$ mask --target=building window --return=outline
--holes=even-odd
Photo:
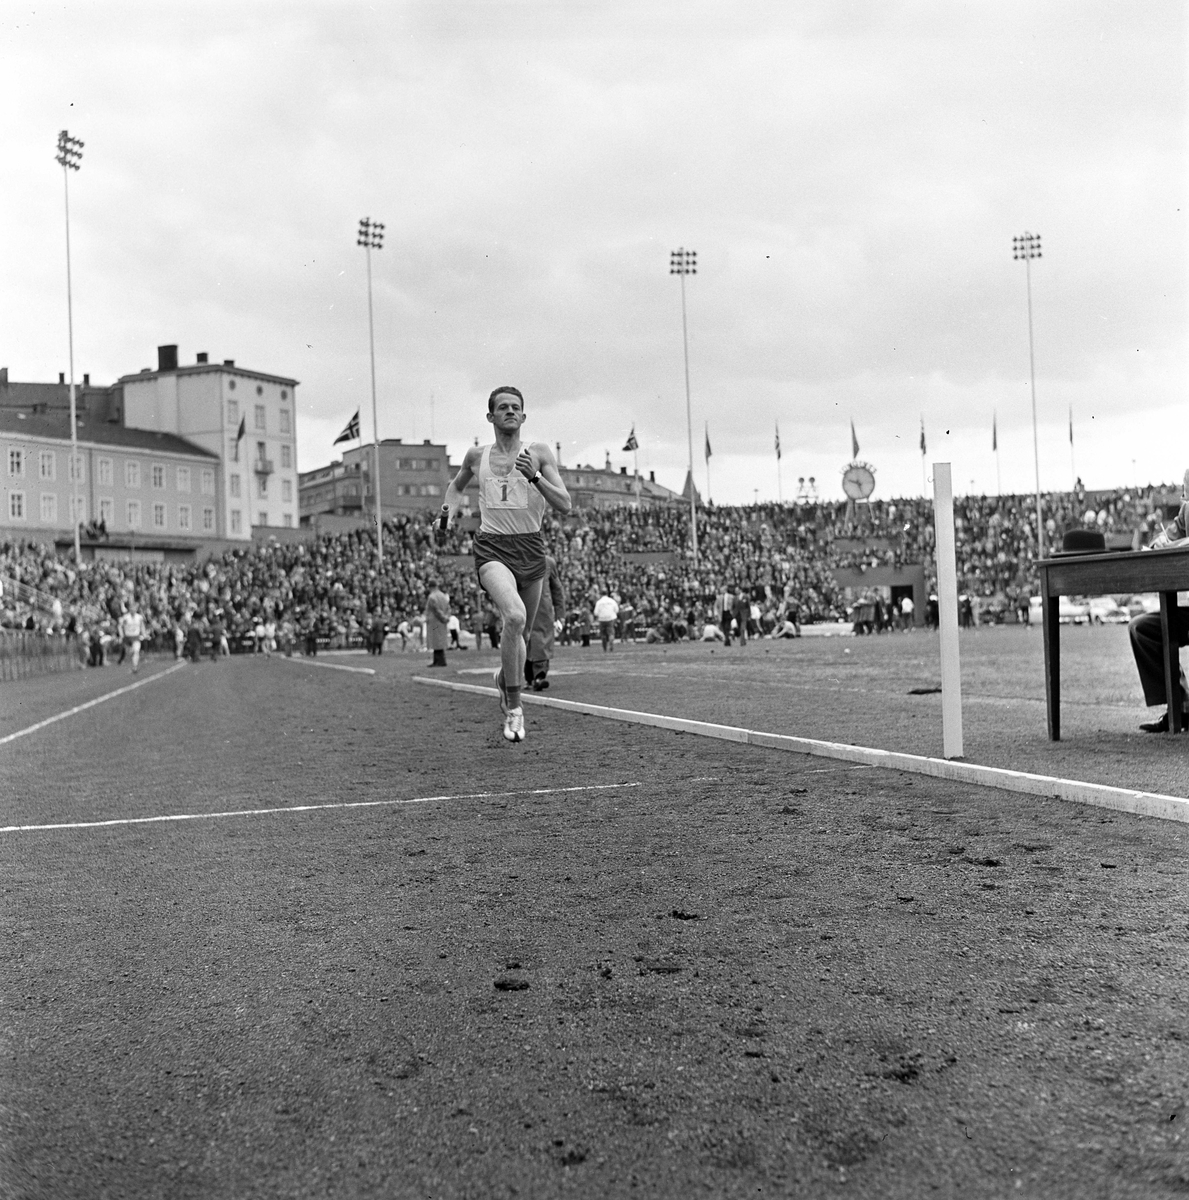
[[[24,492],[16,491],[9,491],[9,518],[15,520],[25,520],[25,496]]]
[[[71,482],[85,482],[85,469],[83,456],[79,453],[69,458],[70,468],[69,475]]]
[[[266,410],[264,404],[256,404],[254,407],[254,428],[259,431],[266,431]]]
[[[8,454],[8,473],[10,477],[19,478],[24,476],[24,450],[17,448],[10,448]]]
[[[440,485],[436,484],[428,484],[422,486],[422,494],[429,496],[436,496],[440,495],[442,490]]]
[[[98,470],[98,480],[100,485],[108,487],[113,486],[113,462],[111,458],[100,457],[97,464]]]
[[[227,409],[227,419],[228,427],[232,429],[237,429],[240,417],[238,402],[232,399],[226,401]]]
[[[204,507],[202,514],[202,527],[204,532],[212,532],[214,529],[214,510],[210,507]]]
[[[288,444],[283,444],[280,449],[280,457],[282,469],[291,469],[292,465],[292,447]]]
[[[140,485],[140,465],[137,461],[128,460],[125,464],[125,482],[127,488],[134,489],[139,489]]]
[[[112,498],[101,498],[99,501],[99,513],[101,521],[107,526],[114,521],[114,502]]]
[[[239,462],[239,453],[240,439],[236,438],[230,443],[229,460],[235,462]]]
[[[126,511],[127,525],[133,529],[139,529],[141,524],[141,504],[139,500],[128,500],[126,506]]]
[[[44,524],[56,524],[57,520],[57,495],[50,493],[42,493],[40,497],[40,502],[41,522]]]
[[[256,441],[257,457],[257,462],[265,462],[267,458],[267,447],[265,441]]]
[[[205,495],[213,495],[215,479],[213,469],[203,469],[201,473],[201,492]]]
[[[242,532],[242,525],[241,512],[237,509],[230,510],[230,529],[233,534],[238,534]]]
[[[178,508],[178,526],[179,530],[187,532],[191,531],[192,526],[191,521],[191,507],[187,504],[181,504]]]
[[[281,389],[280,394],[281,400],[287,400],[289,395],[287,389]]]
[[[258,384],[256,387],[256,393],[259,397],[263,395],[263,386]]]
[[[181,493],[189,493],[191,489],[191,472],[189,467],[177,467],[176,478],[177,491]]]
[[[71,507],[73,514],[73,523],[80,524],[87,522],[87,509],[86,498],[83,496],[71,497]]]
[[[287,409],[281,409],[279,413],[279,431],[283,434],[288,434],[291,432],[290,419],[290,411]]]
[[[283,515],[282,521],[283,527],[291,528],[293,523],[292,514],[288,513]]]
[[[52,450],[48,451],[42,450],[39,456],[39,477],[43,480],[52,481],[56,479],[56,455]]]
[[[435,471],[439,469],[439,460],[435,458],[427,459],[428,465],[428,469]]]
[[[163,465],[159,464],[151,464],[151,485],[154,490],[163,490],[165,487],[165,469]]]
[[[282,482],[282,492],[281,497],[283,502],[292,503],[292,481],[285,478]]]
[[[158,502],[154,502],[152,506],[152,513],[153,527],[159,529],[164,529],[166,526],[166,507],[164,503]]]
[[[229,476],[229,493],[232,498],[240,498],[241,494],[241,476],[237,473],[231,473]]]
[[[258,498],[267,498],[267,485],[268,477],[264,474],[257,476],[258,488]]]
[[[266,526],[269,524],[268,513],[262,510],[258,514],[258,519],[257,524],[260,526]]]

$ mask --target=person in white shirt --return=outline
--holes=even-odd
[[[133,674],[138,673],[142,640],[145,633],[144,618],[139,612],[134,601],[125,610],[119,619],[119,633],[125,646],[131,650],[132,663],[131,670]]]
[[[615,625],[619,612],[619,605],[613,596],[608,593],[604,593],[597,600],[594,607],[594,616],[599,625],[603,651],[614,650]]]

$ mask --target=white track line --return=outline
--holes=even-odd
[[[601,785],[589,785],[558,788],[528,789],[504,792],[489,792],[352,802],[344,802],[217,812],[172,814],[138,818],[121,818],[96,821],[0,827],[0,834],[43,831],[85,829],[146,824],[218,819],[223,818],[298,813],[329,810],[422,804],[438,801],[477,799],[496,799],[520,796],[535,796],[641,787],[640,781]]]
[[[278,655],[280,661],[296,664],[307,665],[354,673],[359,673],[374,676],[376,673],[375,669],[358,667],[353,667],[340,664],[320,662],[313,658],[297,658]]]
[[[1173,796],[949,760],[758,731],[688,719],[522,694],[522,703],[552,707],[623,722],[633,723],[735,742],[824,757],[1022,793],[1046,796],[1135,814],[1189,823],[1189,799]],[[495,697],[496,689],[445,680],[414,676],[414,682]]]
[[[114,690],[99,697],[71,708],[28,727],[0,738],[0,745],[4,745],[109,700],[137,689],[177,671],[188,664],[183,660],[154,675],[149,676],[136,682]]]

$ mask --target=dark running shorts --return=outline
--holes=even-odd
[[[513,573],[518,589],[547,576],[546,549],[541,532],[518,534],[497,534],[480,531],[474,536],[473,547],[476,571],[489,562],[500,562]]]

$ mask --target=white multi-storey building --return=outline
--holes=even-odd
[[[226,515],[225,538],[250,540],[252,527],[295,527],[299,524],[295,406],[296,380],[237,367],[233,359],[212,364],[205,353],[198,354],[194,365],[178,366],[177,346],[158,346],[158,367],[123,377],[117,382],[123,393],[123,421],[126,426],[175,434],[217,455],[221,462],[222,508]]]

